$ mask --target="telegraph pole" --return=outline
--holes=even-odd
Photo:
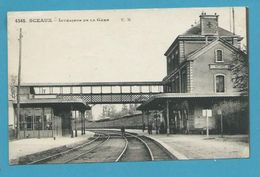
[[[232,13],[233,27],[233,34],[235,34],[235,16],[234,7],[232,7]]]
[[[22,28],[20,28],[19,41],[19,57],[18,72],[18,80],[17,95],[17,127],[16,138],[19,139],[20,122],[20,90],[21,74],[21,66],[22,50]]]
[[[229,21],[230,25],[229,23],[230,27],[230,30],[229,28],[230,32],[232,32],[232,16],[231,18],[232,14],[232,11],[231,13],[232,9],[231,7],[229,10]]]

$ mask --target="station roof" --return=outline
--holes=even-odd
[[[20,104],[26,106],[59,106],[66,105],[73,106],[73,108],[78,109],[89,110],[92,108],[81,99],[76,99],[68,100],[53,98],[40,98],[38,99],[28,99],[24,100],[22,99],[20,100]],[[14,99],[13,103],[16,107],[17,104],[17,101],[15,100]]]
[[[204,94],[186,93],[161,93],[163,94],[158,94],[152,97],[142,104],[136,109],[141,110],[162,110],[165,106],[166,100],[173,101],[182,101],[189,100],[187,101],[199,99],[205,98],[204,99],[223,98],[232,98],[239,97],[243,96],[239,93],[233,93],[229,94],[225,93],[221,94]]]
[[[205,35],[202,35],[201,32],[201,28],[200,24],[198,24],[190,28],[185,32],[182,34],[177,36],[177,37],[170,46],[167,50],[164,55],[167,56],[169,54],[173,47],[175,47],[177,42],[180,40],[201,40],[205,41]],[[214,41],[214,38],[237,38],[239,42],[240,41],[244,38],[239,35],[235,34],[223,28],[219,27],[218,28],[218,34],[215,36],[208,36],[208,39],[212,38]]]
[[[220,43],[224,45],[232,50],[233,50],[244,56],[246,56],[246,53],[245,53],[241,50],[237,48],[231,44],[221,38],[218,38],[216,39],[212,42],[205,45],[189,54],[186,59],[189,60],[193,60],[197,58],[198,58],[199,55],[206,51],[208,51],[209,48],[215,45]]]
[[[201,27],[200,23],[190,28],[184,33],[182,35],[188,36],[189,35],[201,35]],[[234,36],[238,37],[239,36],[225,29],[218,26],[218,35],[221,36]]]

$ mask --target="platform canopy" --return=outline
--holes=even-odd
[[[241,95],[240,93],[234,93],[230,94],[226,93],[220,94],[205,94],[185,93],[161,93],[163,94],[159,94],[155,95],[139,106],[137,109],[140,110],[144,111],[149,110],[162,110],[166,107],[166,103],[167,101],[172,102],[190,101],[195,100],[200,100],[205,99],[203,100],[209,99],[213,100],[214,99],[218,99],[233,98],[246,97]]]
[[[74,108],[72,109],[89,110],[92,108],[81,99],[74,99],[68,100],[53,98],[48,98],[44,99],[42,98],[40,99],[31,99],[21,100],[20,103],[22,107],[34,107],[41,106],[68,106]],[[13,101],[14,106],[18,105],[16,101]]]

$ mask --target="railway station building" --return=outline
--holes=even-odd
[[[75,99],[67,100],[56,98],[34,98],[34,90],[29,87],[20,87],[20,118],[18,123],[17,118],[17,101],[13,102],[14,109],[15,115],[14,113],[15,119],[14,117],[17,133],[19,138],[33,138],[65,136],[69,135],[73,135],[74,126],[81,127],[82,133],[84,133],[85,127],[85,111],[91,109],[83,100],[79,99]],[[75,124],[77,121],[80,125]]]
[[[248,108],[239,110],[231,115],[223,117],[224,114],[220,107],[226,102],[235,107],[248,102],[248,93],[241,93],[239,89],[235,88],[233,82],[232,66],[237,56],[241,57],[247,61],[247,54],[241,50],[241,45],[242,37],[222,28],[218,24],[218,14],[210,15],[203,13],[200,16],[200,23],[193,26],[184,33],[178,36],[169,47],[164,54],[166,58],[167,66],[167,74],[162,81],[156,82],[119,82],[89,83],[57,84],[29,84],[21,85],[20,92],[20,119],[17,121],[17,102],[13,101],[15,122],[17,133],[20,138],[33,137],[44,137],[73,135],[73,131],[77,132],[78,127],[81,127],[81,132],[85,132],[85,111],[92,108],[87,104],[114,104],[143,103],[137,108],[145,113],[154,111],[159,114],[163,124],[163,126],[167,133],[204,133],[206,128],[211,132],[219,133],[221,125],[224,125],[225,133],[248,133]],[[54,96],[51,98],[44,98],[44,96]],[[49,92],[44,92],[46,86]],[[146,125],[149,124],[150,119],[146,121]],[[36,87],[40,91],[36,93]],[[144,114],[141,116],[144,121]]]
[[[234,61],[235,57],[240,56],[246,60],[247,56],[240,48],[242,37],[222,28],[218,24],[218,20],[219,16],[217,14],[209,15],[203,12],[200,16],[200,23],[192,27],[182,34],[177,37],[166,51],[165,55],[167,62],[167,74],[163,79],[164,93],[156,95],[141,105],[139,109],[144,111],[153,110],[162,110],[168,133],[190,133],[194,132],[201,133],[208,127],[211,132],[219,132],[220,126],[220,117],[224,113],[216,106],[228,102],[235,106],[247,101],[247,96],[241,96],[242,93],[234,87],[232,80],[233,77],[231,68]],[[248,130],[248,114],[246,110],[242,110],[239,114],[234,115],[230,120],[225,119],[225,131],[232,133],[246,133]],[[209,115],[207,120],[207,112]]]

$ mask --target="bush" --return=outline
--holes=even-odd
[[[231,100],[227,101],[223,101],[215,105],[214,105],[213,109],[216,113],[218,110],[222,110],[223,122],[223,129],[224,133],[232,134],[237,133],[248,133],[248,103],[246,99],[246,101],[238,100]],[[220,120],[221,116],[219,115],[217,115],[217,126],[220,133],[221,121]]]

